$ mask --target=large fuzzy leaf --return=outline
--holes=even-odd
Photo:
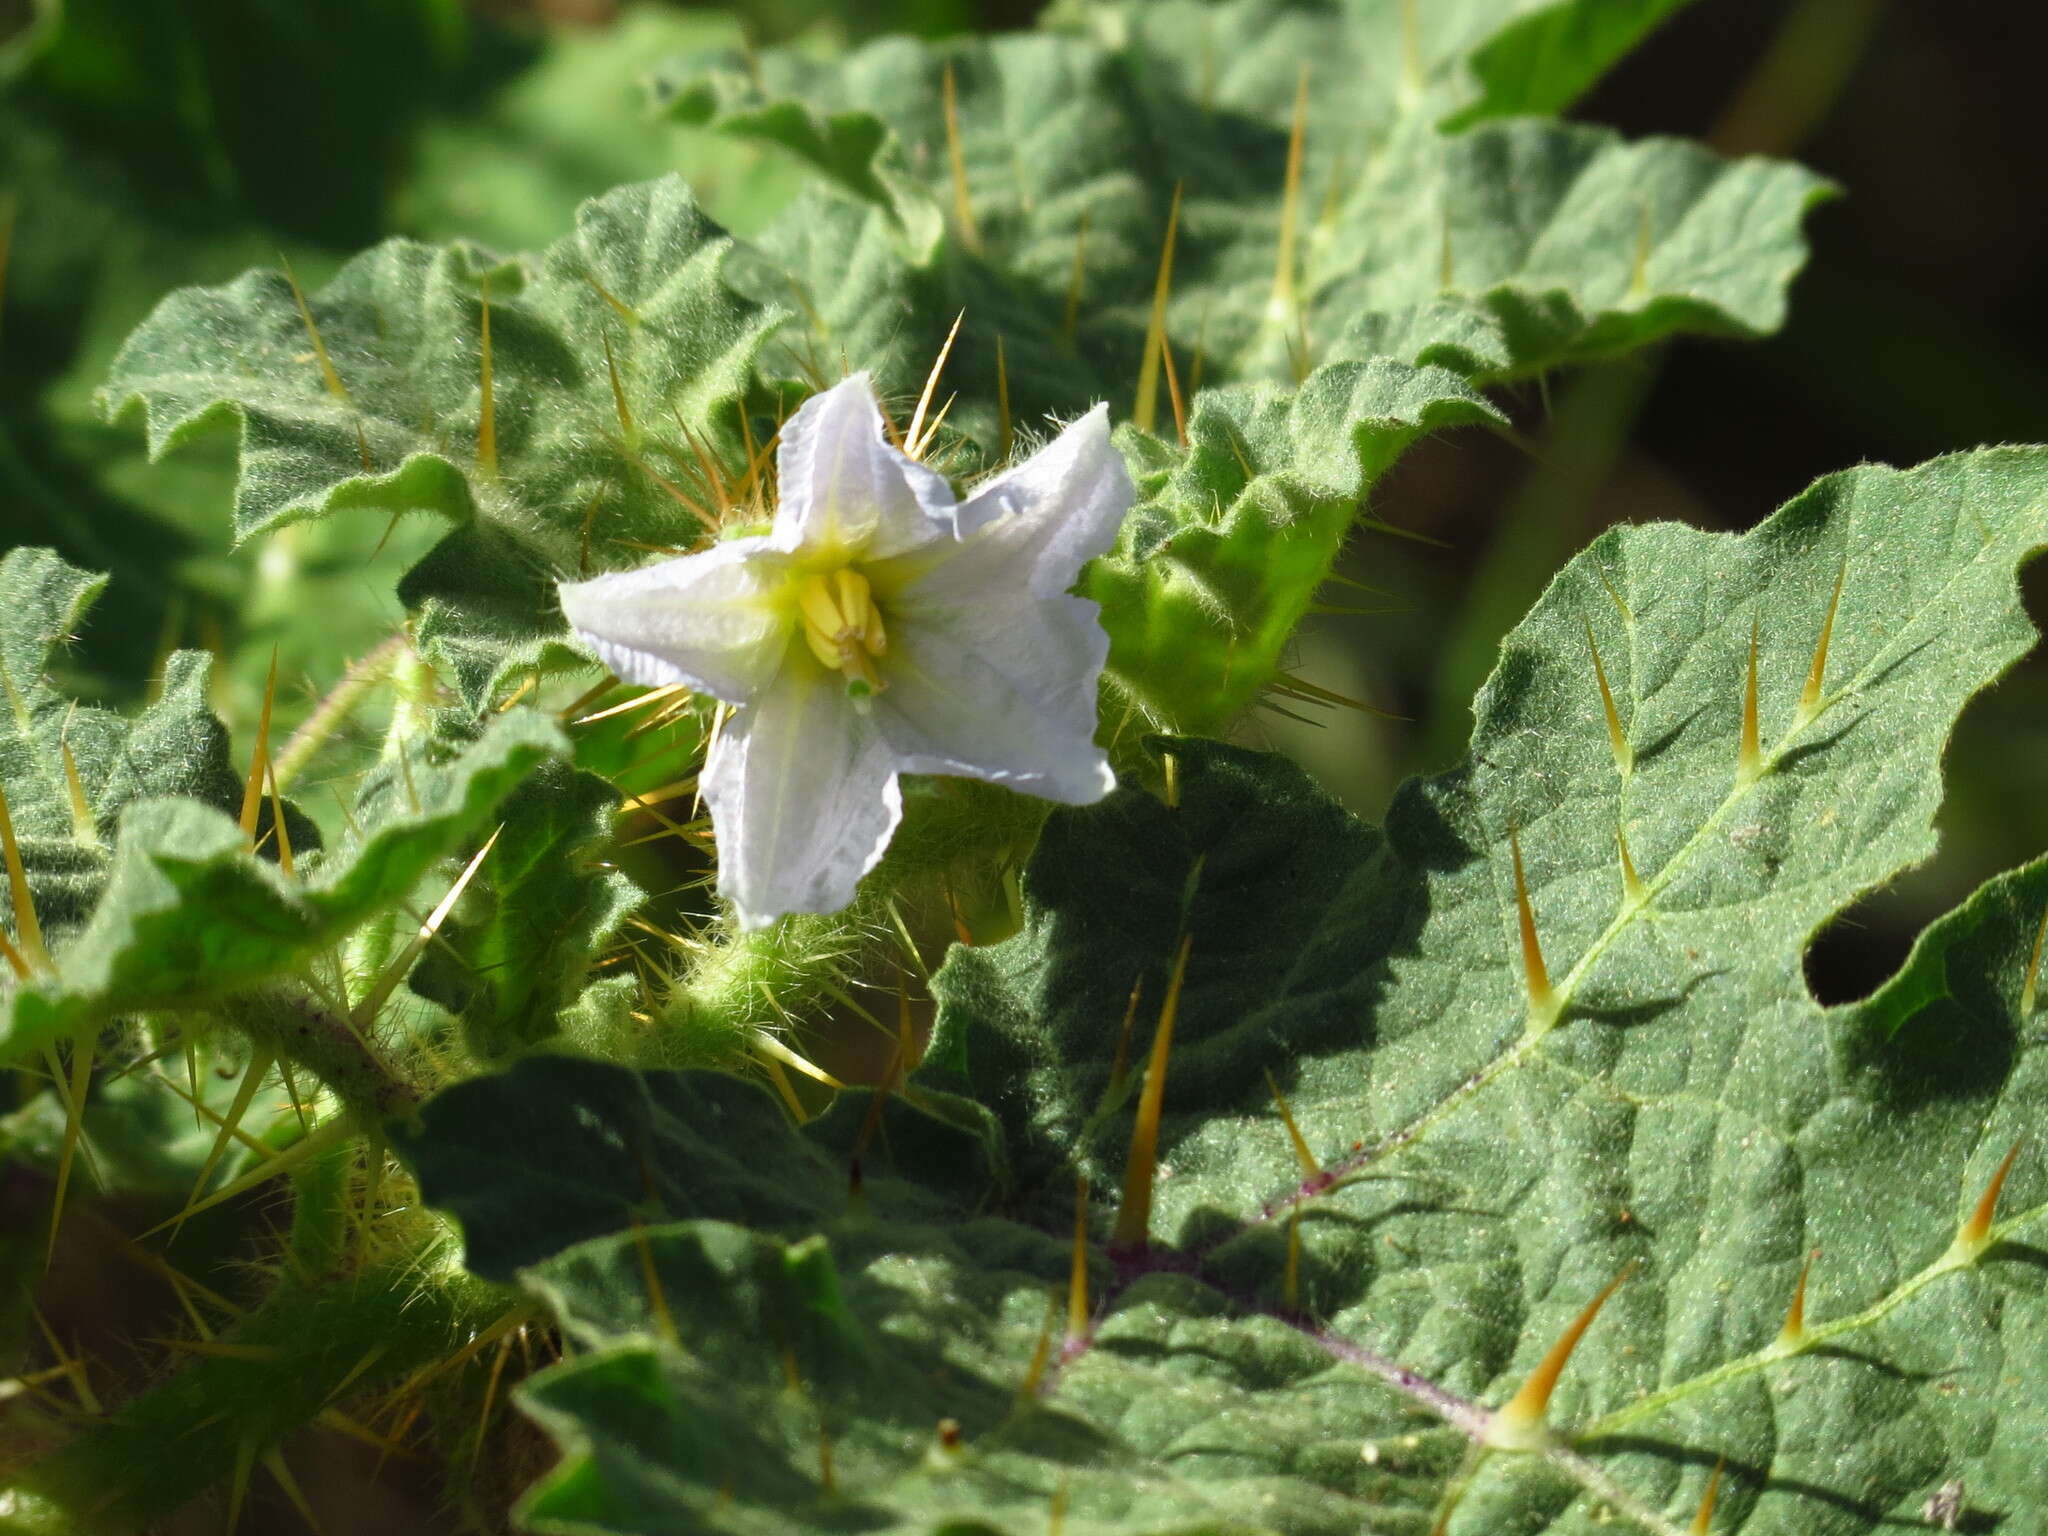
[[[231,424],[242,442],[235,525],[241,537],[320,513],[357,507],[481,517],[523,533],[554,554],[618,537],[690,536],[698,524],[640,464],[649,455],[672,477],[691,460],[679,428],[716,435],[731,425],[767,315],[733,296],[720,279],[727,241],[675,178],[622,188],[582,206],[575,231],[539,256],[501,260],[471,248],[390,241],[357,258],[309,300],[310,328],[282,272],[251,272],[226,287],[179,290],[128,340],[102,394],[109,413],[141,412],[153,454]],[[492,341],[491,412],[485,415],[482,343],[487,282]]]
[[[2032,1518],[2044,1494],[2035,1450],[2048,1424],[2031,1365],[2048,1333],[2039,1233],[2048,1177],[2023,1149],[1984,1248],[1956,1238],[2004,1151],[2048,1109],[2039,1026],[2018,1009],[2048,901],[2048,862],[2000,878],[1928,933],[1903,972],[1866,1003],[1826,1010],[1804,988],[1802,950],[1830,915],[1932,849],[1940,751],[1959,708],[2028,645],[2014,570],[2048,535],[2048,452],[2001,450],[1826,479],[1744,539],[1663,526],[1614,530],[1570,565],[1507,643],[1462,767],[1404,790],[1382,829],[1355,821],[1281,760],[1209,743],[1170,740],[1177,805],[1125,788],[1096,808],[1056,812],[1024,880],[1025,929],[1001,946],[953,952],[929,1061],[867,1137],[858,1094],[820,1131],[778,1133],[738,1087],[588,1068],[553,1082],[540,1067],[450,1090],[409,1145],[427,1197],[458,1209],[479,1260],[524,1271],[579,1344],[579,1358],[535,1381],[526,1401],[570,1453],[526,1508],[536,1531],[808,1530],[1192,1532],[1537,1531],[1687,1530],[1715,1464],[1726,1461],[1712,1530],[1864,1533],[1907,1520],[1951,1481],[1978,1525]],[[1091,1256],[1088,1323],[1067,1335],[1065,1243],[1076,1171],[1092,1177],[1091,1237],[1102,1243],[1127,1141],[1148,1027],[1123,1038],[1133,982],[1150,1020],[1181,942],[1188,944],[1146,1244]],[[1626,1264],[1636,1271],[1583,1340],[1535,1449],[1476,1453],[1501,1405],[1585,1304]],[[979,1102],[993,1109],[1007,1155],[996,1165],[934,1143],[921,1110]],[[1519,837],[1551,992],[1532,1001],[1521,951],[1511,838]],[[535,1241],[563,1200],[614,1229],[544,1259]],[[861,1147],[877,1197],[835,1195],[831,1161]],[[1630,749],[1623,772],[1603,718],[1591,629]],[[1319,1172],[1305,1171],[1262,1080],[1273,1072]],[[1759,685],[1753,772],[1741,746],[1753,624]],[[1839,578],[1826,673],[1813,708],[1800,703]],[[1779,1340],[1801,1267],[1815,1250],[1802,1336]],[[744,1140],[749,1184],[725,1189],[714,1165]],[[485,1184],[509,1144],[537,1175]]]
[[[1469,70],[1490,43],[1544,75],[1521,32],[1570,7],[1414,7],[1419,33],[1404,39],[1400,6],[1351,8],[1244,0],[1218,7],[1168,3],[1095,19],[1095,36],[1021,35],[932,46],[897,37],[829,62],[793,49],[682,58],[656,74],[654,93],[670,116],[785,149],[832,196],[803,198],[758,238],[767,262],[749,280],[786,305],[793,283],[812,367],[844,353],[878,365],[903,388],[915,385],[956,311],[968,310],[969,341],[948,372],[959,422],[988,444],[996,438],[995,336],[1003,336],[1012,403],[1026,419],[1093,392],[1132,399],[1170,203],[1181,198],[1168,336],[1190,378],[1298,378],[1311,364],[1382,354],[1455,357],[1471,378],[1517,375],[1688,330],[1757,335],[1781,322],[1784,287],[1804,256],[1798,222],[1823,185],[1798,168],[1765,161],[1726,162],[1675,140],[1630,145],[1601,130],[1522,120],[1446,137],[1434,124],[1452,106],[1478,109]],[[1624,6],[1603,47],[1558,49],[1553,78],[1500,88],[1500,101],[1547,109],[1584,82],[1664,5]],[[1289,199],[1289,142],[1297,84],[1305,90],[1303,158]]]

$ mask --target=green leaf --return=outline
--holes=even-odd
[[[931,1054],[870,1142],[885,1200],[834,1199],[823,1134],[746,1122],[748,1194],[718,1195],[736,1137],[691,1107],[694,1077],[647,1079],[675,1124],[605,1110],[632,1093],[620,1080],[480,1079],[432,1104],[411,1152],[428,1198],[459,1209],[470,1245],[550,1301],[582,1353],[526,1390],[568,1456],[525,1507],[536,1531],[657,1532],[678,1517],[733,1533],[877,1527],[1038,1532],[1053,1516],[1102,1532],[1445,1530],[1688,1529],[1716,1460],[1727,1461],[1715,1529],[1864,1532],[1906,1520],[1953,1478],[1978,1522],[2022,1518],[2037,1505],[2044,1409],[2027,1368],[2048,1328],[2038,1237],[2048,1186],[2038,1152],[2021,1151],[1986,1247],[1957,1240],[1995,1165],[2048,1107],[2039,1024],[2016,1009],[2048,900],[2048,860],[1996,881],[1927,933],[1902,974],[1867,1002],[1826,1010],[1807,995],[1800,962],[1815,931],[1862,892],[1932,852],[1940,752],[1959,709],[2031,642],[2014,572],[2048,537],[2048,450],[1985,450],[1902,472],[1868,467],[1824,480],[1742,539],[1666,526],[1614,529],[1568,566],[1504,647],[1463,766],[1400,793],[1382,830],[1354,821],[1283,760],[1203,741],[1170,741],[1177,805],[1126,787],[1096,807],[1055,811],[1024,879],[1025,928],[1006,944],[952,952]],[[1092,1176],[1091,1234],[1106,1239],[1149,1035],[1180,943],[1186,943],[1146,1246],[1090,1256],[1091,1322],[1063,1345],[1073,1173]],[[538,1184],[485,1181],[515,1146],[521,1164],[610,1178],[575,1209],[677,1219],[539,1257]],[[1472,1449],[1565,1327],[1625,1264],[1636,1270],[1584,1337],[1533,1450]],[[921,1094],[986,1103],[1002,1127],[1009,1183],[978,1171],[990,1215],[959,1194],[964,1160],[908,1136]],[[1519,939],[1511,838],[1518,835],[1551,992],[1531,998]],[[1759,741],[1752,774],[1740,767],[1752,623],[1757,637]],[[1621,772],[1603,717],[1589,626],[1633,756]],[[1838,579],[1842,588],[1817,707],[1800,705]],[[1800,1270],[1815,1249],[1803,1337],[1776,1344]],[[1304,1170],[1262,1078],[1273,1072],[1319,1171]],[[1615,834],[1625,833],[1642,889],[1624,883]],[[469,1169],[456,1199],[436,1159]]]
[[[609,843],[620,794],[604,779],[558,763],[545,766],[514,789],[499,808],[503,828],[492,848],[490,878],[458,907],[411,980],[412,987],[461,1017],[472,1052],[489,1060],[556,1033],[556,1016],[579,992],[586,973],[622,917],[643,898],[630,879],[597,863],[598,851]]]
[[[1692,2],[1685,0],[1542,0],[1517,7],[1519,14],[1469,55],[1469,68],[1481,86],[1481,97],[1454,115],[1448,126],[1461,126],[1486,117],[1562,112],[1663,21]]]
[[[1335,112],[1346,129],[1370,133],[1393,110],[1435,113],[1450,127],[1492,117],[1561,112],[1687,0],[1443,0],[1385,5],[1366,23],[1363,4],[1310,4],[1299,0],[1069,0],[1053,9],[1053,19],[1111,41],[1133,37],[1173,65],[1208,100],[1286,127],[1304,58],[1314,62],[1310,83],[1319,117]],[[1375,82],[1371,92],[1346,91],[1346,84],[1362,78]]]
[[[185,796],[217,808],[240,806],[241,779],[229,761],[227,734],[207,707],[211,659],[202,653],[178,652],[167,658],[157,700],[131,719],[107,710],[81,706],[51,684],[49,672],[105,587],[105,578],[80,570],[46,549],[16,548],[0,557],[0,779],[44,938],[58,946],[85,921],[106,884],[116,824],[131,803],[154,796]],[[303,846],[314,840],[311,825],[298,818],[288,824]],[[20,938],[20,917],[15,914],[10,931]]]
[[[501,1282],[583,1238],[619,1232],[635,1219],[709,1218],[800,1229],[839,1211],[849,1199],[849,1159],[866,1140],[867,1095],[851,1092],[799,1135],[765,1087],[709,1071],[637,1073],[612,1064],[566,1056],[530,1056],[496,1076],[473,1078],[430,1099],[415,1120],[391,1122],[392,1144],[412,1162],[431,1201],[456,1216],[465,1235],[467,1267]],[[899,1177],[867,1178],[858,1197],[865,1208],[897,1220],[964,1213],[997,1171],[986,1156],[985,1128],[953,1109],[927,1115],[893,1101],[877,1113],[882,1147],[898,1142],[892,1162],[916,1162],[922,1153],[943,1164],[919,1183]]]
[[[141,1009],[185,1007],[224,998],[298,967],[366,920],[403,902],[433,868],[481,830],[496,807],[538,766],[569,751],[557,727],[528,713],[501,717],[474,745],[445,762],[393,763],[372,780],[357,809],[359,830],[295,881],[247,851],[247,840],[230,815],[189,798],[137,801],[123,816],[104,895],[81,931],[55,954],[56,977],[15,988],[0,1000],[0,1054],[15,1061],[63,1033]]]
[[[1147,430],[1179,416],[1167,381],[1140,376],[1160,251],[1177,197],[1174,277],[1164,327],[1188,394],[1192,451],[1088,582],[1113,636],[1111,710],[1162,729],[1219,730],[1273,679],[1279,657],[1380,469],[1423,429],[1489,419],[1473,388],[1647,345],[1676,332],[1760,336],[1782,323],[1785,289],[1805,258],[1800,222],[1826,185],[1798,167],[1761,160],[1729,162],[1675,139],[1631,144],[1603,129],[1527,119],[1443,135],[1436,119],[1473,101],[1467,56],[1498,33],[1516,58],[1550,36],[1560,73],[1590,76],[1662,6],[1621,6],[1592,21],[1577,7],[1338,8],[1241,2],[1217,7],[1169,5],[1096,15],[1091,35],[1010,36],[933,45],[888,38],[834,61],[790,49],[680,59],[655,76],[654,94],[669,116],[784,151],[814,172],[814,186],[735,259],[736,282],[804,317],[769,356],[786,370],[827,376],[841,357],[860,360],[907,398],[916,392],[957,314],[967,319],[944,372],[950,422],[985,456],[1041,417],[1105,395]],[[1345,443],[1373,435],[1372,467],[1280,476],[1293,439]],[[1283,397],[1198,389],[1196,381],[1305,385],[1289,431],[1272,431]],[[1307,68],[1303,171],[1291,205],[1286,189],[1295,94]],[[1155,486],[1172,459],[1125,437],[1134,476]],[[1401,15],[1423,16],[1416,81],[1404,73]],[[850,115],[865,112],[876,127],[848,151]],[[957,144],[968,212],[952,172]],[[946,126],[949,80],[959,133]]]
[[[1526,120],[1445,137],[1434,120],[1457,105],[1480,115],[1552,104],[1589,80],[1671,4],[1438,7],[1351,9],[1244,0],[1225,6],[1156,5],[1098,16],[1094,36],[1021,35],[929,45],[889,38],[828,63],[791,49],[680,58],[655,75],[654,98],[670,116],[788,152],[846,205],[806,196],[760,235],[750,288],[801,311],[808,328],[786,342],[814,367],[843,353],[877,365],[894,388],[914,390],[956,312],[968,310],[968,342],[948,368],[957,425],[986,446],[997,441],[994,336],[1002,336],[1017,415],[1072,408],[1076,370],[1120,403],[1134,392],[1170,202],[1182,194],[1168,335],[1185,371],[1211,380],[1298,379],[1313,364],[1372,356],[1371,341],[1406,331],[1403,361],[1464,361],[1473,380],[1520,375],[1692,329],[1753,336],[1781,323],[1783,288],[1804,258],[1798,223],[1826,184],[1794,166],[1759,160],[1729,163],[1675,140],[1630,145],[1604,130]],[[1306,70],[1303,166],[1289,215],[1289,133]],[[1467,70],[1475,49],[1488,62],[1490,95],[1476,106]],[[934,207],[947,211],[945,239],[926,234]],[[945,103],[951,79],[959,134],[949,135]],[[1422,29],[1404,42],[1402,14]],[[1081,303],[1069,313],[1078,263]]]
[[[737,450],[737,402],[749,386],[753,353],[774,317],[734,296],[720,278],[728,239],[703,216],[679,179],[619,188],[579,209],[576,229],[540,256],[497,259],[470,247],[390,241],[349,262],[330,285],[309,297],[310,329],[283,274],[252,271],[228,286],[173,293],[124,346],[101,397],[110,416],[141,413],[153,456],[224,426],[239,432],[238,538],[334,510],[428,511],[495,524],[566,565],[622,536],[651,542],[693,537],[700,519],[663,490],[659,478],[688,479],[694,459],[682,429]],[[482,410],[484,284],[490,284],[492,410]],[[611,384],[614,368],[626,407],[623,418]]]
[[[1499,421],[1498,414],[1455,375],[1437,367],[1415,368],[1384,359],[1321,368],[1292,393],[1267,385],[1231,386],[1198,396],[1183,453],[1126,428],[1120,445],[1136,476],[1142,497],[1113,551],[1087,568],[1081,589],[1102,604],[1102,621],[1111,636],[1106,710],[1123,710],[1154,727],[1219,732],[1248,705],[1278,670],[1286,645],[1332,566],[1376,481],[1414,438],[1448,426]]]

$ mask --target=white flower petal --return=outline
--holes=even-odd
[[[893,616],[886,690],[876,697],[874,713],[903,771],[961,775],[1003,783],[1045,798],[1075,804],[1091,803],[1109,792],[1115,781],[1104,752],[1095,743],[1097,682],[1109,648],[1095,602],[1075,597],[1029,598],[1013,590],[1007,597],[993,592],[949,609],[922,608]]]
[[[711,753],[700,782],[715,823],[720,893],[731,901],[744,928],[764,927],[786,912],[834,912],[851,903],[859,878],[878,862],[902,813],[894,756],[878,735],[872,718],[857,713],[845,695],[843,680],[795,648],[779,676],[758,699],[727,722]]]
[[[955,500],[945,479],[895,448],[888,440],[868,374],[859,372],[806,401],[782,429],[778,450],[779,501],[772,537],[779,550],[840,550],[870,558],[888,558],[950,534]]]
[[[683,683],[732,702],[743,702],[765,687],[779,668],[792,631],[791,619],[778,601],[788,563],[765,536],[726,541],[700,553],[670,559],[642,568],[559,585],[559,599],[570,625],[623,680],[650,686]]]
[[[935,595],[960,596],[973,589],[996,590],[1016,582],[1041,598],[1061,594],[1074,584],[1083,563],[1108,549],[1136,496],[1122,458],[1111,443],[1106,405],[1098,405],[1023,463],[981,487],[956,509],[959,552],[934,559],[929,579]]]
[[[683,683],[730,702],[743,703],[767,686],[781,665],[792,630],[791,621],[774,600],[788,563],[765,536],[730,540],[698,553],[558,587],[560,602],[568,622],[622,680],[649,686]]]

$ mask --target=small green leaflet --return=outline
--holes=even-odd
[[[1928,932],[1902,973],[1866,1003],[1824,1010],[1804,990],[1801,952],[1833,913],[1932,850],[1940,752],[1959,709],[2031,643],[2014,572],[2048,537],[2048,451],[1987,449],[1902,472],[1868,467],[1825,479],[1743,539],[1662,526],[1613,530],[1567,567],[1504,647],[1463,766],[1403,790],[1382,829],[1353,820],[1282,760],[1209,742],[1169,740],[1178,805],[1128,787],[1094,808],[1055,811],[1024,879],[1026,928],[1001,946],[956,950],[937,980],[942,1012],[928,1059],[864,1139],[865,1095],[847,1094],[822,1126],[775,1134],[765,1093],[702,1075],[528,1067],[444,1093],[407,1146],[427,1197],[458,1212],[476,1263],[523,1271],[580,1347],[525,1394],[569,1454],[525,1507],[538,1532],[656,1532],[687,1510],[709,1531],[1042,1531],[1057,1508],[1071,1531],[1426,1531],[1688,1530],[1716,1462],[1726,1463],[1712,1530],[1875,1532],[1960,1478],[1972,1520],[2023,1519],[2043,1498],[2037,1448],[2048,1420],[2031,1368],[2048,1336],[2040,1228],[2048,1171],[2023,1147],[1981,1257],[1954,1242],[1997,1164],[2048,1107],[2042,1016],[2018,1013],[2048,894],[2048,860],[1998,879]],[[1104,1253],[1151,1022],[1182,939],[1188,949],[1145,1252]],[[1636,1266],[1568,1365],[1541,1449],[1472,1456],[1472,1439],[1598,1290]],[[1091,1176],[1089,1300],[1068,1343],[1067,1250],[1077,1171]],[[554,1169],[570,1169],[585,1240],[549,1257],[532,1211]],[[982,1103],[1000,1127],[1001,1164],[946,1140],[918,1105]],[[1509,837],[1519,838],[1550,993],[1530,1002]],[[711,1197],[740,1114],[758,1199]],[[1816,1249],[1799,1340],[1776,1344],[1803,1267]],[[1262,1077],[1272,1071],[1318,1171],[1304,1169]],[[1755,623],[1758,749],[1745,769],[1745,700]],[[1592,655],[1596,645],[1626,747],[1611,743]],[[530,1173],[485,1186],[509,1137]],[[858,1145],[863,1188],[833,1185]]]
[[[1292,393],[1270,384],[1226,386],[1197,396],[1184,451],[1126,426],[1118,436],[1141,496],[1114,549],[1085,570],[1080,590],[1100,602],[1112,643],[1103,691],[1120,743],[1152,728],[1221,732],[1277,672],[1286,647],[1355,524],[1375,483],[1412,441],[1432,430],[1503,419],[1453,372],[1380,358],[1320,368]]]
[[[48,549],[14,548],[0,558],[0,781],[45,938],[55,946],[85,921],[105,884],[117,821],[137,799],[175,794],[221,808],[239,806],[241,779],[229,762],[227,734],[206,704],[212,660],[201,652],[176,652],[167,658],[157,699],[131,720],[106,710],[81,706],[52,685],[48,673],[104,588],[105,578],[73,567]],[[311,825],[299,820],[290,829],[304,844],[313,840]],[[20,917],[12,914],[11,933],[20,938]]]

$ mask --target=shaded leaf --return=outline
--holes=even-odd
[[[554,1034],[556,1016],[579,992],[585,976],[624,914],[643,898],[627,877],[598,863],[598,854],[610,837],[620,795],[607,781],[558,763],[545,766],[514,789],[498,809],[504,829],[493,846],[491,875],[456,911],[411,979],[412,987],[461,1017],[471,1050],[486,1060]]]

